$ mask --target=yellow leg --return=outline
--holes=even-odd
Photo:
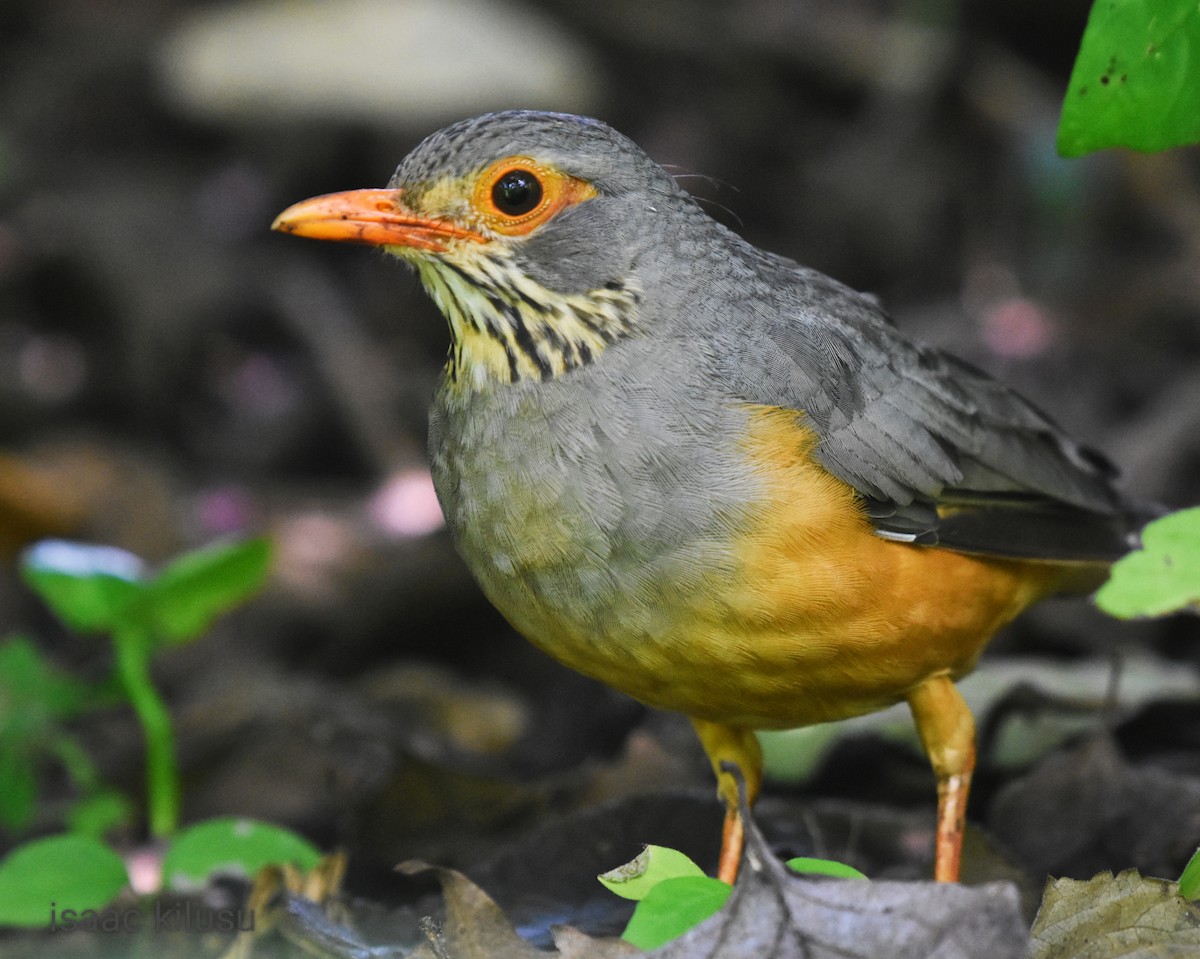
[[[718,878],[732,885],[738,873],[744,841],[744,826],[739,810],[737,781],[733,775],[721,768],[722,763],[729,762],[737,765],[746,784],[748,804],[753,804],[759,792],[762,779],[762,758],[761,749],[753,731],[692,718],[691,721],[716,774],[719,794],[726,808],[726,812],[718,870]]]
[[[921,739],[937,779],[938,803],[935,854],[935,880],[942,882],[957,882],[959,878],[966,809],[971,779],[975,764],[975,724],[969,708],[949,677],[942,675],[927,680],[909,694],[907,698]]]

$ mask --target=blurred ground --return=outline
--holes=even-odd
[[[325,846],[343,844],[366,872],[414,855],[456,866],[480,861],[545,817],[639,790],[710,786],[689,730],[556,667],[517,639],[477,592],[441,530],[423,462],[424,414],[447,343],[443,323],[400,265],[362,250],[299,243],[268,232],[275,212],[317,192],[384,184],[397,161],[423,136],[451,120],[498,107],[531,106],[590,111],[630,135],[748,238],[882,297],[902,327],[1000,375],[1125,467],[1132,491],[1175,506],[1200,502],[1200,156],[1193,148],[1156,157],[1114,153],[1067,162],[1053,154],[1056,113],[1086,16],[1087,3],[811,0],[403,3],[183,3],[176,0],[5,0],[0,18],[0,635],[28,631],[65,667],[96,678],[107,666],[98,644],[62,633],[17,583],[12,562],[20,545],[51,534],[118,544],[157,562],[224,533],[270,531],[279,543],[279,566],[270,592],[199,643],[163,658],[159,673],[179,723],[188,818],[243,812],[297,827]],[[1036,610],[996,644],[996,656],[1037,650],[1047,664],[1138,647],[1169,672],[1200,667],[1195,620],[1133,626],[1108,622],[1083,602]],[[840,746],[800,792],[930,812],[932,787],[919,756],[869,739]],[[1118,739],[1130,761],[1156,760],[1179,776],[1200,774],[1200,717],[1194,699],[1119,715]],[[108,779],[137,794],[141,744],[129,715],[116,709],[82,731]],[[1013,773],[984,766],[971,812],[982,821]],[[1195,846],[1200,816],[1186,790],[1182,847]],[[40,828],[54,827],[58,780],[50,774]],[[1121,869],[1134,854],[1110,843],[1097,863]],[[1085,708],[1103,727],[1102,687]]]

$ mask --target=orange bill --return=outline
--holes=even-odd
[[[271,229],[313,239],[358,243],[370,245],[408,247],[437,253],[446,252],[448,241],[467,239],[483,242],[484,236],[449,222],[416,214],[405,205],[400,189],[361,189],[320,196],[293,204],[275,219]]]

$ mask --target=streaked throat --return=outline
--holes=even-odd
[[[479,389],[495,383],[513,383],[523,380],[548,380],[594,361],[610,344],[635,333],[640,295],[617,280],[583,293],[562,294],[548,289],[519,270],[511,257],[480,252],[469,258],[412,258],[423,285],[449,323],[452,341],[446,366],[447,379],[452,386]]]

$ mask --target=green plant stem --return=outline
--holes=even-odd
[[[150,677],[148,652],[152,645],[143,628],[123,624],[115,630],[113,637],[116,653],[118,674],[142,727],[146,742],[147,805],[150,833],[157,838],[172,835],[178,826],[180,799],[179,776],[175,761],[173,733],[169,714]]]

